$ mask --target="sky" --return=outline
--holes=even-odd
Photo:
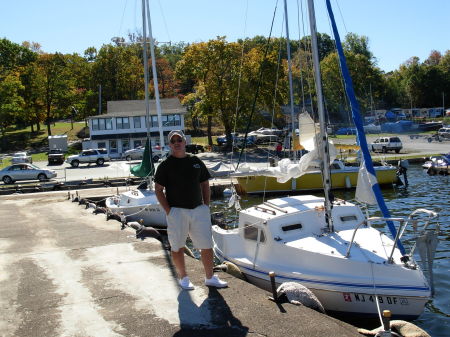
[[[111,38],[117,36],[126,37],[128,33],[142,32],[141,0],[0,0],[0,37],[20,44],[24,41],[38,42],[44,52],[76,53],[83,55],[85,50],[92,46],[98,49],[103,45],[111,43]],[[387,72],[394,70],[411,57],[416,55],[423,62],[434,49],[444,54],[450,47],[450,0],[331,0],[341,39],[349,32],[368,37],[370,49],[376,58],[378,67]],[[269,36],[273,14],[277,5],[273,31],[275,37],[286,36],[283,24],[284,4],[282,0],[251,0],[150,0],[153,36],[159,42],[200,42],[214,39],[218,36],[226,36],[227,41],[235,41],[240,38],[258,35]],[[306,7],[306,0],[287,0],[288,8],[289,34],[291,39],[298,39],[304,32],[303,26],[308,27],[309,23],[298,20],[298,6]],[[315,0],[317,27],[319,32],[332,35],[325,8],[325,0]]]

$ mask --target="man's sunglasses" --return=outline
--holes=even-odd
[[[170,142],[172,144],[178,143],[182,143],[183,141],[183,139],[182,138],[178,138],[176,139],[171,139]]]

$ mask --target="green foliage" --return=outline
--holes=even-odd
[[[19,95],[19,91],[24,88],[23,87],[20,80],[19,73],[14,71],[10,71],[6,76],[4,76],[0,82],[0,129],[3,137],[5,134],[6,128],[13,124],[17,114],[21,112],[24,104],[24,99]]]

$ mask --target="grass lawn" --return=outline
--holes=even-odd
[[[30,127],[22,128],[11,127],[7,129],[6,136],[0,139],[0,151],[5,154],[10,154],[21,151],[27,151],[32,156],[33,162],[43,161],[47,161],[48,135],[46,125],[41,124],[41,129],[32,133]],[[73,124],[73,130],[70,122],[58,122],[51,125],[51,129],[52,135],[67,135],[69,141],[73,141],[80,140],[79,135],[83,138],[86,137],[81,133],[85,126],[84,122]],[[10,158],[5,158],[0,163],[0,168],[10,165]],[[68,154],[74,152],[69,149]]]
[[[41,129],[32,133],[30,127],[22,128],[21,129],[13,127],[7,129],[6,134],[0,141],[0,148],[2,152],[10,153],[20,151],[35,151],[48,146],[48,134],[46,125],[41,124]],[[85,123],[73,123],[73,130],[70,122],[58,122],[51,125],[51,129],[52,135],[67,135],[69,141],[79,140],[78,134],[84,129]]]

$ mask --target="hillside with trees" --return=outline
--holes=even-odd
[[[142,37],[130,34],[127,39],[119,38],[97,50],[93,47],[86,48],[84,55],[43,52],[37,42],[25,42],[19,45],[4,38],[0,40],[0,132],[2,136],[1,144],[5,144],[4,134],[9,128],[31,126],[31,132],[40,132],[40,123],[46,123],[48,135],[52,134],[52,121],[66,119],[82,120],[89,116],[106,112],[106,102],[112,100],[132,100],[144,98],[142,55]],[[162,98],[178,97],[190,113],[188,128],[195,130],[200,122],[207,127],[211,143],[211,125],[218,122],[229,136],[233,128],[244,129],[250,120],[256,125],[265,123],[261,111],[280,117],[280,107],[288,103],[287,52],[286,39],[258,36],[229,43],[225,37],[198,43],[156,44],[156,57],[160,94]],[[372,109],[387,109],[393,107],[442,107],[442,94],[448,100],[450,92],[450,49],[443,53],[433,50],[427,59],[422,61],[414,56],[407,60],[395,71],[386,73],[377,67],[376,56],[369,50],[369,38],[349,33],[343,43],[357,97],[363,112]],[[348,109],[333,40],[326,34],[319,34],[319,47],[326,107],[333,122],[345,121]],[[310,37],[305,37],[300,40],[290,41],[293,69],[295,104],[302,106],[314,106],[316,100],[311,66]],[[149,86],[150,98],[154,97],[153,81]],[[99,94],[101,90],[101,107],[99,107]]]

